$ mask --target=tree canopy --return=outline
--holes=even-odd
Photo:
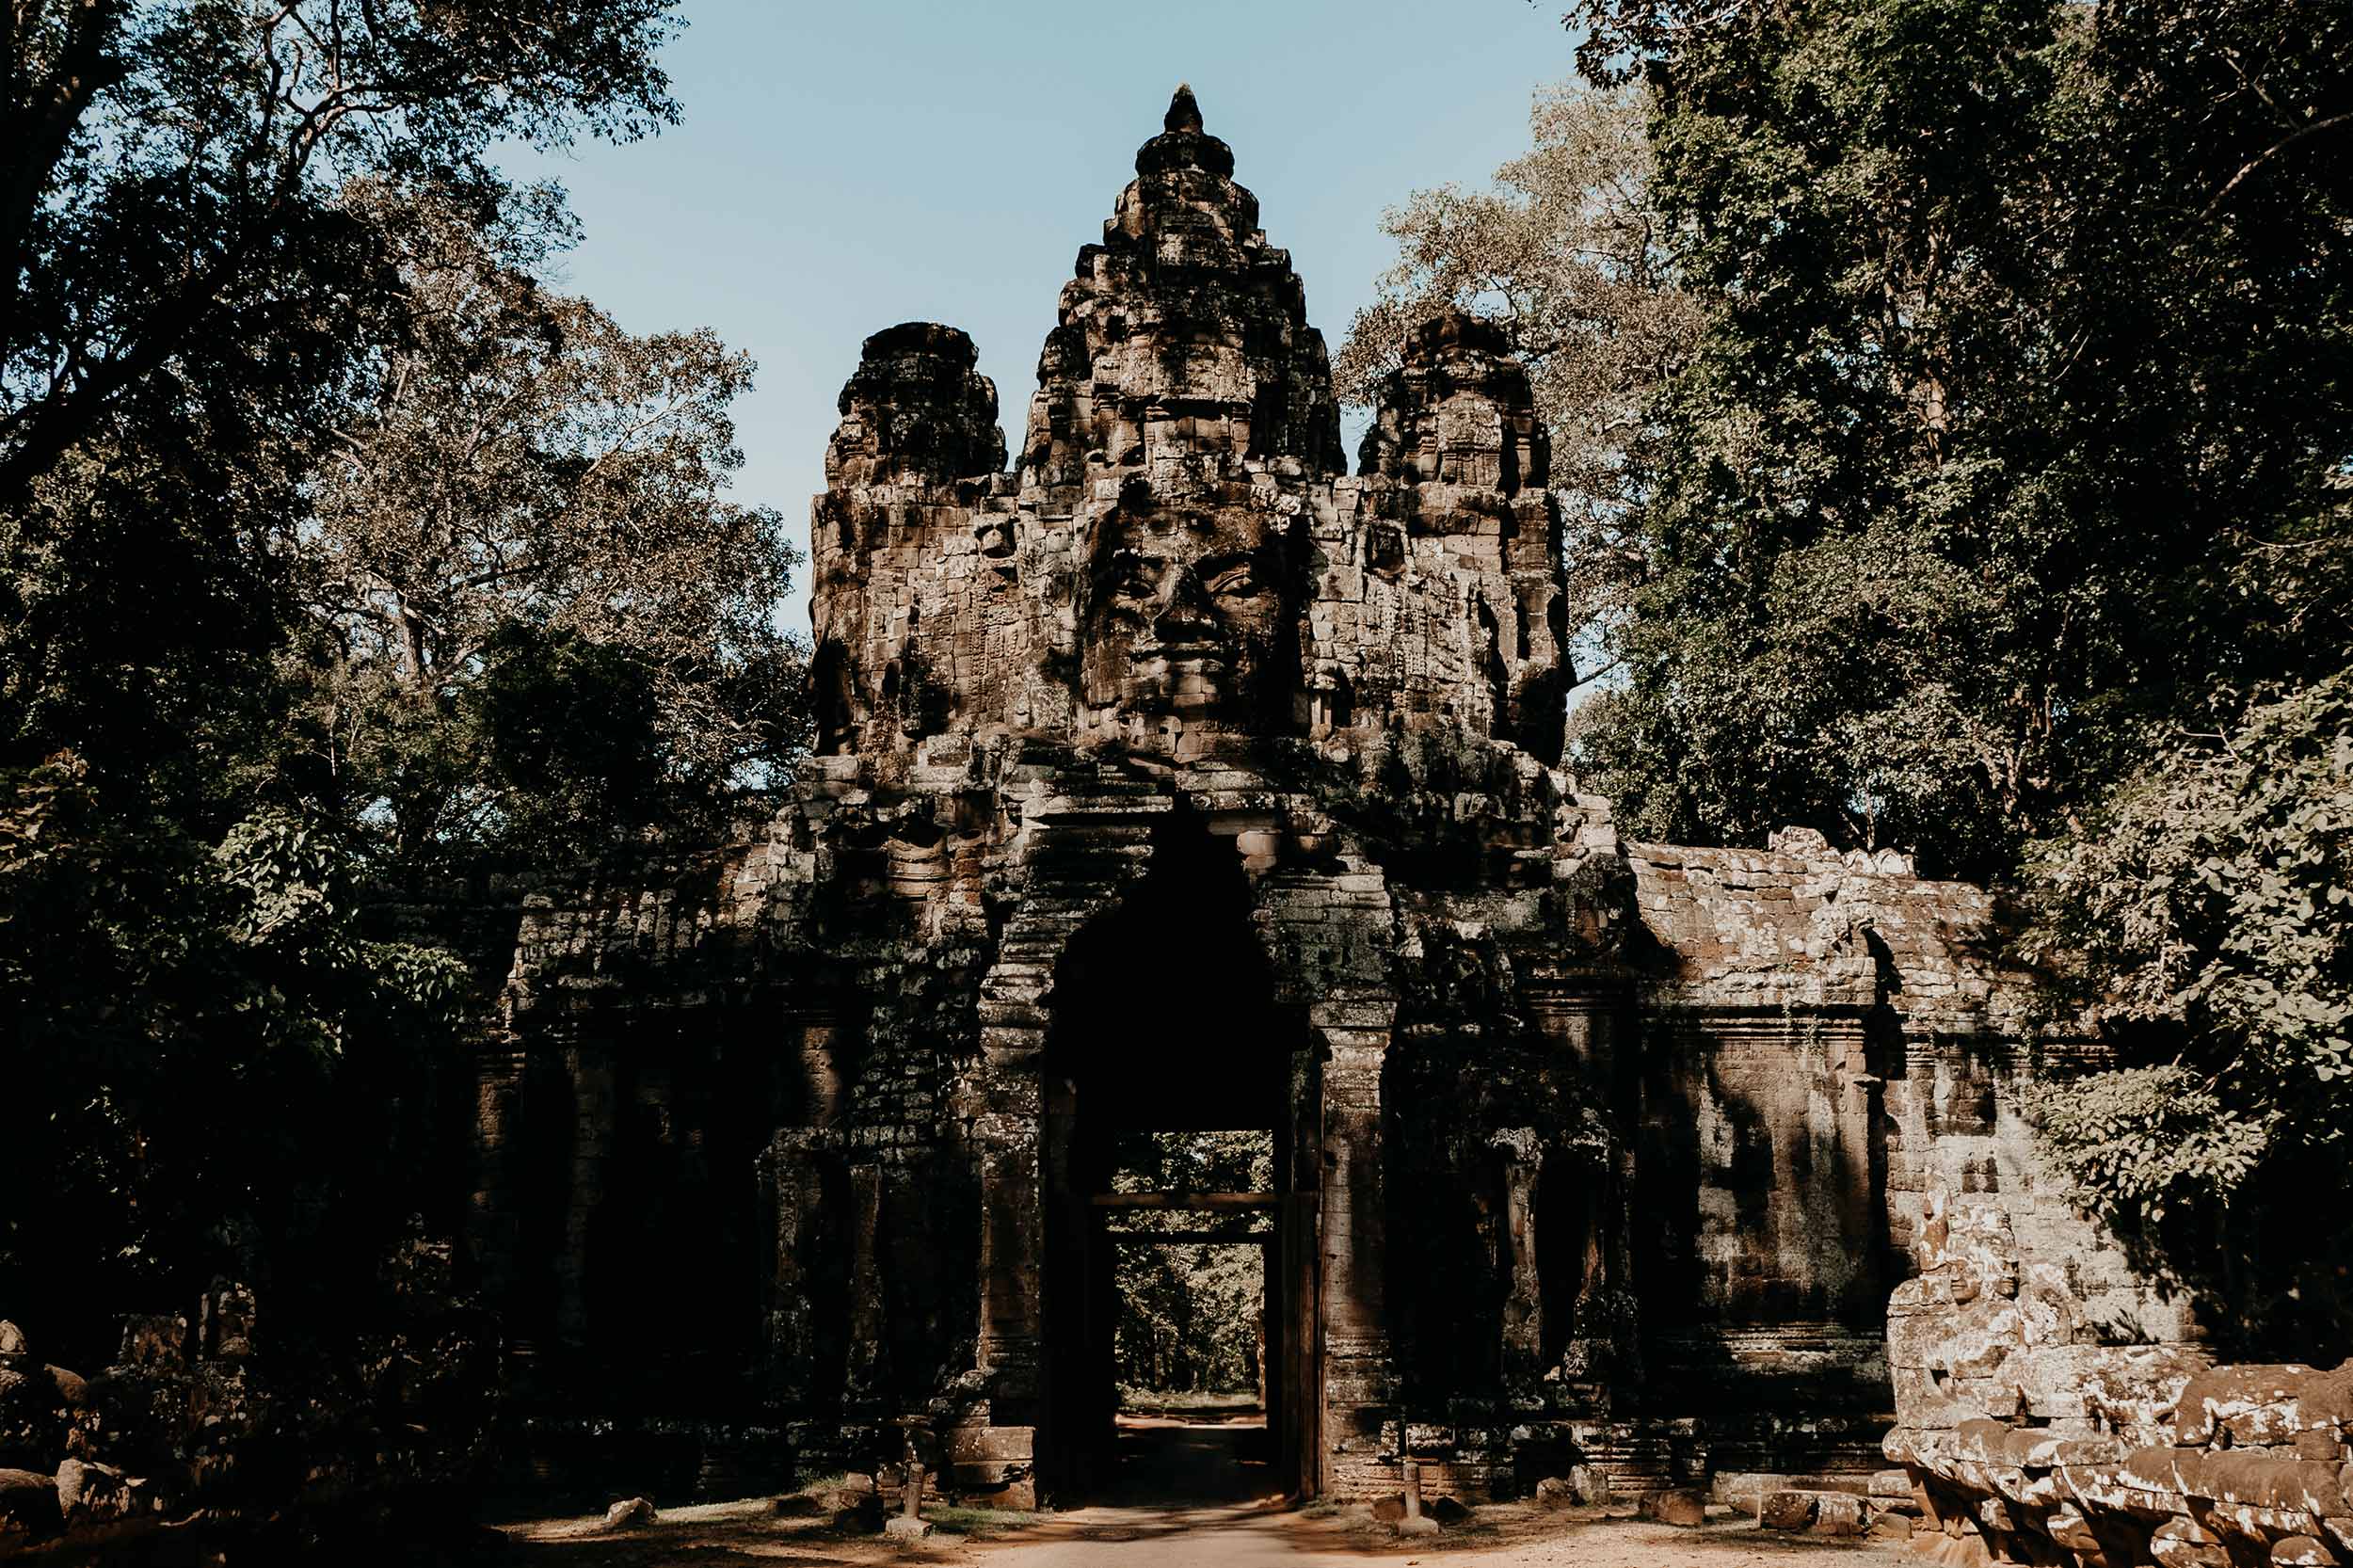
[[[2124,1069],[2042,1089],[2034,1097],[2051,1149],[2094,1207],[2116,1224],[2147,1268],[2232,1309],[2225,1336],[2291,1346],[2317,1361],[2353,1352],[2353,1221],[2342,1201],[2353,1126],[2353,671],[2251,704],[2221,732],[2179,737],[2105,797],[2084,833],[2042,844],[2029,867],[2037,912],[2026,949],[2060,984],[2071,1007],[2140,1032],[2147,1042]]]
[[[480,975],[431,940],[392,939],[374,911],[419,872],[539,863],[595,824],[600,848],[696,820],[793,749],[798,648],[770,619],[795,559],[775,514],[728,498],[739,456],[728,409],[753,368],[706,331],[638,337],[542,279],[573,231],[559,190],[512,184],[495,165],[501,145],[642,136],[678,118],[657,55],[680,24],[674,0],[22,0],[0,10],[0,1182],[24,1196],[0,1216],[0,1294],[46,1343],[104,1355],[111,1312],[187,1307],[186,1290],[217,1273],[272,1287],[280,1324],[328,1300],[360,1314],[383,1245],[457,1223],[462,1187],[437,1180],[465,1094],[459,1049],[481,1020]]]
[[[1134,1213],[1112,1236],[1136,1238],[1115,1245],[1113,1270],[1119,1306],[1114,1334],[1114,1375],[1123,1388],[1136,1395],[1257,1393],[1260,1384],[1266,1274],[1262,1243],[1152,1242],[1149,1237],[1196,1226],[1200,1216],[1184,1210]],[[1115,1191],[1263,1192],[1273,1185],[1273,1141],[1264,1131],[1132,1133],[1120,1137]]]
[[[1698,349],[1654,400],[1663,450],[1638,530],[1645,577],[1616,647],[1628,679],[1584,713],[1578,753],[1591,777],[1647,836],[1753,840],[1784,820],[1853,842],[1915,846],[1933,868],[2001,876],[2031,840],[2068,830],[2166,725],[2206,710],[2212,690],[2322,674],[2313,651],[2344,643],[2342,461],[2347,452],[2345,147],[2316,129],[2345,94],[2341,37],[2273,5],[2058,6],[2033,0],[1890,0],[1849,7],[1584,7],[1584,62],[1608,81],[1638,72],[1655,93],[1653,200],[1668,219],[1678,279],[1707,311]]]
[[[323,636],[311,709],[313,772],[381,820],[384,846],[396,861],[472,856],[574,839],[592,851],[631,826],[681,821],[797,746],[801,657],[774,618],[798,557],[775,509],[736,504],[726,492],[741,462],[728,408],[750,382],[752,364],[707,330],[633,338],[587,300],[549,292],[530,269],[568,236],[547,217],[487,233],[444,205],[358,192],[398,249],[408,313],[403,337],[369,353],[309,481],[309,522],[296,552],[302,593]]]

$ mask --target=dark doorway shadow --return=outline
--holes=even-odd
[[[1262,1501],[1282,1492],[1263,1412],[1222,1413],[1202,1416],[1120,1415],[1117,1419],[1112,1472],[1107,1485],[1094,1501],[1108,1507],[1161,1508],[1176,1505],[1216,1507]]]
[[[1118,901],[1075,935],[1057,965],[1043,1076],[1040,1161],[1048,1194],[1041,1302],[1043,1371],[1036,1453],[1040,1495],[1061,1507],[1142,1502],[1244,1500],[1304,1490],[1313,1453],[1301,1415],[1315,1389],[1314,1340],[1300,1331],[1313,1295],[1314,1246],[1293,1231],[1313,1197],[1299,1182],[1298,1125],[1315,1102],[1301,1011],[1276,1005],[1273,973],[1257,930],[1250,884],[1235,840],[1182,810],[1158,828],[1150,868]],[[1172,1414],[1163,1424],[1133,1424],[1119,1416],[1122,1383],[1140,1374],[1120,1360],[1120,1325],[1130,1290],[1117,1262],[1123,1250],[1161,1241],[1206,1254],[1230,1242],[1257,1249],[1253,1271],[1264,1283],[1241,1321],[1257,1331],[1258,1395],[1267,1408],[1250,1424],[1202,1421],[1200,1413]],[[1180,1158],[1176,1144],[1225,1133],[1257,1139],[1246,1175],[1220,1154]],[[1165,1322],[1195,1323],[1195,1309],[1227,1295],[1196,1290]],[[1179,1375],[1170,1388],[1205,1387],[1196,1375]]]

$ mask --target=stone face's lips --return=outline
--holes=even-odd
[[[1160,673],[1163,679],[1187,675],[1222,680],[1230,671],[1231,664],[1226,650],[1219,646],[1191,645],[1183,647],[1137,648],[1133,653],[1134,663],[1141,671]]]
[[[1225,651],[1224,645],[1212,642],[1177,643],[1139,645],[1137,650],[1140,655],[1174,660],[1224,659]]]

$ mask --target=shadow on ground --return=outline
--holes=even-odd
[[[1263,1422],[1223,1416],[1122,1416],[1112,1482],[1086,1508],[1020,1515],[946,1509],[926,1511],[942,1528],[919,1548],[868,1535],[838,1535],[814,1521],[778,1518],[766,1499],[665,1511],[642,1531],[607,1532],[599,1518],[532,1521],[504,1528],[504,1550],[495,1560],[511,1568],[867,1568],[908,1562],[995,1568],[1335,1568],[1376,1560],[1446,1561],[1452,1568],[1536,1568],[1571,1561],[1582,1568],[1721,1568],[1736,1561],[1785,1568],[1852,1568],[1898,1559],[1885,1549],[1764,1532],[1747,1519],[1724,1519],[1697,1529],[1681,1529],[1596,1511],[1545,1511],[1525,1503],[1481,1508],[1466,1525],[1405,1541],[1360,1506],[1291,1509],[1277,1492]]]

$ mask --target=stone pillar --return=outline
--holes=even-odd
[[[1527,1002],[1552,1048],[1562,1093],[1586,1096],[1603,1109],[1609,1143],[1593,1168],[1578,1172],[1564,1159],[1535,1177],[1537,1183],[1578,1179],[1573,1202],[1557,1195],[1543,1199],[1549,1224],[1573,1225],[1582,1237],[1573,1279],[1552,1279],[1550,1333],[1562,1349],[1555,1367],[1538,1367],[1538,1376],[1558,1368],[1570,1383],[1586,1384],[1589,1397],[1607,1401],[1615,1371],[1636,1359],[1635,1323],[1619,1309],[1634,1289],[1630,1231],[1635,1154],[1631,1130],[1641,1123],[1641,1088],[1630,1024],[1633,998],[1622,974],[1577,962],[1545,969],[1540,961],[1528,982]],[[1538,1354],[1545,1337],[1541,1295],[1546,1285],[1539,1273]]]
[[[605,1168],[615,1125],[615,1073],[609,1050],[576,1046],[566,1053],[572,1082],[574,1121],[569,1193],[562,1252],[557,1262],[557,1338],[569,1347],[584,1348],[589,1336],[586,1278],[590,1266],[590,1234],[604,1195]]]
[[[984,1048],[992,1083],[991,1110],[972,1122],[982,1199],[981,1296],[978,1363],[992,1402],[992,1424],[1032,1425],[1039,1388],[1039,1304],[1043,1254],[1042,1173],[1039,1165],[1040,1090],[1035,1064],[1041,1047],[1037,1030],[984,1029]]]
[[[474,1184],[470,1198],[469,1237],[486,1299],[508,1306],[516,1285],[522,1217],[518,1210],[510,1145],[520,1129],[528,1053],[510,1038],[486,1041],[476,1052],[476,1121],[474,1138]]]
[[[840,1146],[834,1128],[845,1110],[847,1084],[841,1066],[843,1025],[831,1008],[788,1007],[782,1018],[785,1040],[792,1043],[804,1083],[798,1125],[778,1130],[762,1156],[761,1178],[767,1197],[766,1218],[772,1249],[765,1272],[769,1388],[772,1398],[790,1407],[805,1404],[818,1384],[819,1327],[816,1298],[828,1231],[824,1192],[824,1171],[840,1169]],[[868,1348],[853,1343],[853,1357],[869,1354]]]
[[[1531,1379],[1542,1375],[1543,1313],[1540,1275],[1536,1250],[1535,1192],[1545,1153],[1534,1128],[1504,1128],[1491,1137],[1489,1145],[1503,1156],[1504,1221],[1509,1258],[1509,1288],[1501,1316],[1502,1364],[1508,1377]]]
[[[795,1026],[800,1038],[799,1054],[804,1090],[805,1124],[819,1128],[834,1125],[842,1112],[848,1088],[842,1067],[843,1025],[831,1013],[812,1013],[800,1016]]]
[[[1393,1484],[1382,1458],[1391,1384],[1385,1286],[1385,1250],[1382,1135],[1382,1074],[1397,1007],[1391,997],[1348,999],[1335,994],[1310,1005],[1309,1021],[1325,1049],[1322,1082],[1324,1178],[1321,1202],[1322,1357],[1321,1491],[1337,1496],[1370,1496]]]
[[[768,1328],[769,1375],[772,1397],[788,1407],[802,1404],[809,1398],[816,1380],[817,1328],[812,1288],[818,1257],[822,1196],[818,1136],[804,1128],[779,1132],[767,1150],[764,1174],[770,1198],[774,1251],[768,1274]]]
[[[1144,871],[1152,855],[1152,827],[1172,804],[1160,789],[1122,783],[1096,796],[1080,787],[1102,782],[1082,774],[1029,808],[1025,862],[1051,866],[1054,891],[1027,898],[1003,928],[994,962],[980,984],[981,1064],[956,1094],[956,1113],[968,1126],[982,1203],[981,1294],[975,1383],[986,1400],[984,1425],[968,1417],[951,1437],[951,1458],[959,1484],[984,1465],[1000,1479],[1000,1506],[1034,1507],[1037,1427],[1045,1392],[1041,1350],[1047,1192],[1041,1145],[1046,1108],[1043,1071],[1048,1018],[1045,1000],[1071,936]]]
[[[882,1166],[870,1162],[853,1164],[848,1171],[850,1264],[848,1289],[849,1360],[844,1397],[852,1410],[883,1408],[874,1402],[888,1392],[889,1368],[886,1341],[888,1327],[880,1270]]]
[[[1276,1267],[1280,1276],[1279,1381],[1268,1409],[1269,1431],[1275,1435],[1285,1488],[1301,1496],[1313,1496],[1321,1483],[1321,1383],[1320,1194],[1323,1184],[1321,1064],[1313,1049],[1293,1052],[1287,1111],[1289,1121],[1277,1150],[1277,1183],[1284,1196],[1277,1219]]]

